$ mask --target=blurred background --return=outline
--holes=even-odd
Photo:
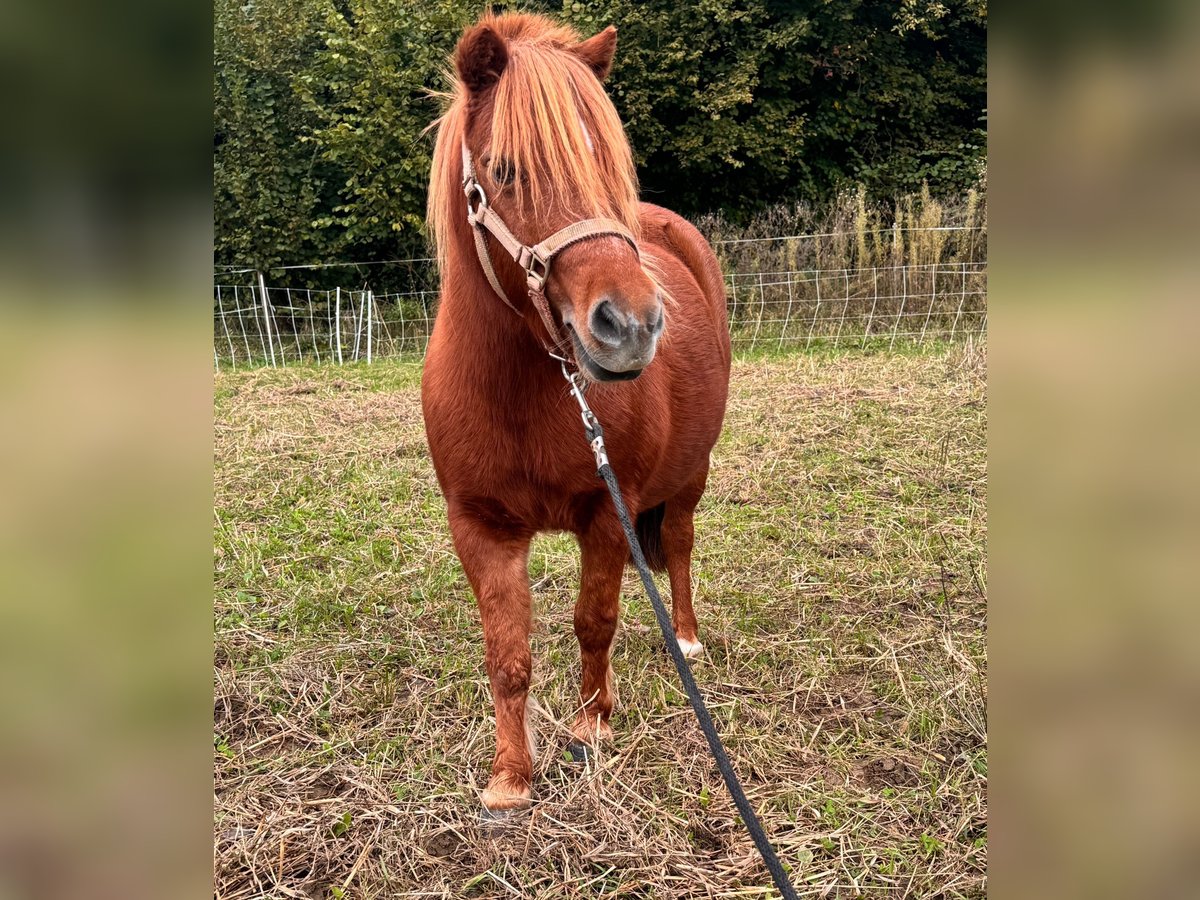
[[[195,308],[211,262],[211,12],[194,4],[65,3],[6,5],[0,43],[7,120],[0,142],[0,579],[0,897],[199,897],[209,890],[211,690],[211,381],[208,365],[207,311]]]
[[[1200,224],[1195,213],[1200,195],[1200,19],[1194,3],[1028,5],[992,25],[989,60],[994,238],[990,450],[993,600],[990,631],[995,790],[992,888],[1005,895],[1050,897],[1193,896],[1197,890],[1189,871],[1200,842],[1196,795],[1198,663],[1192,644],[1200,618],[1192,567],[1200,543],[1196,343],[1200,333]]]
[[[847,183],[862,183],[873,203],[926,185],[944,197],[999,179],[994,263],[992,480],[995,524],[992,708],[996,783],[993,890],[1020,897],[1186,896],[1200,839],[1196,797],[1197,607],[1191,570],[1198,542],[1196,364],[1200,174],[1200,23],[1192,3],[1028,5],[1011,10],[988,30],[988,100],[979,110],[980,59],[946,51],[946,28],[980,39],[987,10],[980,3],[899,3],[720,4],[673,26],[697,37],[674,64],[707,87],[694,105],[671,106],[675,78],[664,74],[640,96],[619,96],[648,186],[744,228],[775,200],[819,210]],[[400,213],[331,173],[340,155],[384,152],[354,131],[355,89],[400,89],[343,7],[278,6],[277,24],[248,37],[229,24],[257,7],[129,3],[100,7],[63,2],[9,10],[0,37],[9,123],[0,136],[0,414],[0,575],[0,722],[0,897],[171,897],[211,890],[211,479],[212,265],[276,267],[294,243],[305,263],[342,253],[349,233],[375,253],[415,240],[422,144],[386,196],[407,198]],[[641,81],[636,34],[655,15],[670,24],[685,5],[567,3],[563,14],[586,32],[614,20],[622,30],[615,90]],[[230,183],[221,162],[236,150],[253,162],[253,140],[236,147],[226,123],[240,115],[287,148],[291,114],[308,116],[295,160],[246,184]],[[297,54],[303,71],[353,64],[310,99],[258,74],[231,88],[213,79],[214,57],[254,74],[285,51]],[[213,209],[239,189],[277,219],[281,240],[253,247],[236,228],[213,231]],[[409,32],[414,56],[432,61],[448,47],[463,8],[423,4],[437,40]],[[851,63],[896,81],[852,98],[841,79]],[[705,52],[718,39],[744,49],[745,66],[712,71],[722,56]],[[855,60],[820,56],[822,41],[861,48]],[[295,44],[293,27],[312,20],[315,44]],[[672,159],[686,149],[698,168],[672,173]],[[296,105],[266,115],[277,90]],[[921,91],[934,90],[954,103],[921,103]],[[827,31],[782,27],[802,20]],[[934,56],[909,53],[927,41]],[[730,199],[758,198],[744,211]]]

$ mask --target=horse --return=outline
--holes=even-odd
[[[631,557],[623,532],[595,465],[558,357],[571,360],[606,437],[610,458],[652,570],[668,572],[675,630],[686,657],[701,655],[690,575],[695,510],[705,490],[711,455],[724,421],[731,358],[723,278],[713,249],[690,223],[670,211],[640,201],[632,153],[617,113],[603,86],[617,46],[613,26],[585,40],[574,30],[536,14],[488,14],[463,32],[452,55],[454,87],[437,122],[427,210],[440,273],[440,297],[422,375],[422,406],[429,452],[446,505],[451,538],[479,608],[496,725],[496,748],[480,814],[501,817],[531,805],[534,747],[529,691],[531,683],[529,550],[537,532],[571,532],[581,548],[581,581],[573,618],[581,659],[580,703],[572,730],[572,750],[587,750],[612,737],[614,693],[610,658],[618,623],[622,574]],[[542,260],[533,245],[564,229],[575,236]]]

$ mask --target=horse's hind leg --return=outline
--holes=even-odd
[[[580,593],[574,612],[574,626],[581,653],[581,708],[571,729],[576,741],[585,745],[594,745],[599,739],[612,737],[609,721],[615,701],[610,656],[619,616],[619,598],[623,569],[628,553],[615,515],[600,515],[580,538],[582,571]]]
[[[697,622],[692,602],[691,561],[694,539],[694,513],[705,488],[708,467],[681,492],[667,501],[662,527],[662,542],[671,588],[674,625],[680,647],[686,657],[693,658],[702,655],[703,647],[698,639]]]
[[[481,615],[485,645],[485,663],[492,690],[496,722],[496,748],[491,777],[480,798],[485,808],[493,812],[525,808],[530,805],[533,752],[532,730],[526,710],[532,665],[529,641],[531,621],[531,602],[527,570],[528,551],[533,533],[514,533],[511,527],[497,527],[476,512],[451,506],[449,518],[455,546],[475,595]]]

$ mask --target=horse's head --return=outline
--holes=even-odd
[[[442,129],[437,153],[454,155],[460,148],[441,144],[458,139],[468,149],[488,204],[522,243],[531,247],[573,222],[600,217],[616,220],[636,238],[639,232],[637,186],[631,153],[616,112],[602,85],[616,49],[616,31],[611,27],[582,42],[574,32],[535,15],[489,16],[463,34],[453,56],[460,86],[447,120],[457,112],[458,128]],[[605,381],[633,378],[651,361],[664,326],[663,297],[635,247],[615,234],[603,234],[569,245],[555,256],[545,284],[545,294],[554,312],[572,336],[580,365],[594,378]],[[520,286],[508,296],[524,298],[524,274],[506,255],[492,253],[497,273],[505,283]],[[543,328],[536,316],[527,316],[531,328]]]

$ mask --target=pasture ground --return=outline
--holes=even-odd
[[[418,362],[389,361],[367,366],[265,369],[216,375],[215,656],[215,876],[217,897],[768,897],[769,879],[730,801],[677,681],[635,574],[628,571],[614,659],[619,701],[615,744],[588,768],[564,761],[565,729],[577,701],[578,655],[570,621],[579,561],[570,536],[542,536],[533,549],[535,694],[541,708],[533,813],[524,826],[497,837],[479,832],[477,799],[494,747],[478,615],[453,551],[421,429]],[[698,520],[694,575],[705,656],[694,669],[747,790],[803,897],[981,897],[986,888],[986,362],[983,348],[962,345],[896,353],[829,352],[735,359],[727,421]]]

